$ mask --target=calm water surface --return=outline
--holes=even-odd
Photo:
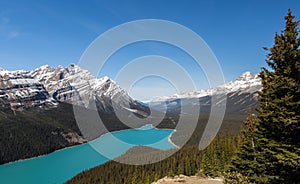
[[[72,147],[61,150],[42,156],[21,161],[14,162],[0,166],[0,183],[5,184],[24,183],[37,184],[46,183],[44,184],[62,183],[66,181],[82,171],[89,169],[106,162],[110,159],[103,156],[104,155],[114,158],[119,156],[131,148],[138,145],[142,145],[160,149],[163,150],[174,148],[174,145],[169,142],[168,138],[173,132],[173,130],[159,129],[155,129],[149,124],[138,129],[128,130],[124,130],[103,135],[90,143]],[[104,154],[102,155],[98,153],[94,148]]]

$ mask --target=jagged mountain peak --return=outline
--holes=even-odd
[[[115,83],[113,80],[106,76],[103,77],[98,79],[93,76],[90,72],[74,64],[70,64],[69,66],[65,67],[59,65],[55,68],[52,67],[48,65],[44,65],[35,69],[35,70],[29,72],[31,76],[40,81],[44,83],[45,83],[46,87],[49,83],[65,83],[74,84],[78,83],[87,82],[101,84],[107,82]]]
[[[228,93],[229,92],[239,91],[244,92],[248,92],[253,93],[251,92],[259,91],[261,88],[261,80],[258,74],[254,74],[250,72],[246,72],[242,74],[234,81],[229,82],[223,85],[218,87],[219,89],[223,89],[224,91]]]
[[[47,64],[46,64],[44,65],[43,65],[35,69],[36,70],[42,70],[55,69]]]
[[[39,71],[43,73],[56,71],[57,72],[65,72],[73,74],[77,73],[78,71],[85,70],[83,69],[78,66],[74,64],[70,64],[69,66],[65,67],[61,66],[63,65],[59,65],[55,68],[56,67],[52,67],[47,64],[46,64],[44,65],[43,65],[33,70],[32,72],[35,71],[35,72]]]
[[[95,78],[88,70],[82,69],[79,65],[71,64],[66,67],[59,66],[55,68],[50,68],[46,66],[41,67],[31,72],[31,75],[36,79],[43,83],[45,87],[51,96],[56,100],[83,106],[87,107],[90,105],[91,99],[98,99],[100,104],[102,103],[101,107],[106,111],[111,105],[109,101],[112,99],[119,101],[133,101],[129,96],[125,90],[124,90],[111,79],[109,77],[105,76],[101,78]]]
[[[43,65],[37,68],[30,72],[30,73],[37,72],[45,74],[46,73],[53,72],[55,69],[52,67],[46,64],[44,65]]]
[[[99,79],[102,81],[106,81],[104,82],[112,81],[108,76],[105,76]]]
[[[100,78],[96,78],[88,71],[74,64],[72,64],[66,67],[58,66],[55,68],[48,65],[41,66],[31,71],[9,71],[2,69],[0,72],[0,98],[1,96],[0,102],[8,104],[15,109],[17,108],[21,109],[26,106],[27,107],[39,106],[51,101],[58,102],[65,102],[89,107],[92,99],[96,99],[97,107],[108,112],[112,110],[112,101],[122,104],[134,103],[134,100],[128,95],[129,94],[107,76]],[[23,103],[21,99],[26,99],[27,101]]]
[[[258,75],[256,74],[254,74],[248,71],[246,72],[245,72],[239,76],[236,80],[241,81],[247,81],[258,78]]]

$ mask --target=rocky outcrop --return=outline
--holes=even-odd
[[[32,77],[29,72],[23,71],[16,71],[12,72],[3,70],[0,73],[0,104],[1,108],[10,108],[13,110],[21,110],[32,107],[42,107],[55,105],[56,101],[52,99],[42,83]]]
[[[167,177],[167,176],[163,178],[158,180],[158,181],[151,183],[154,184],[175,184],[179,183],[192,184],[219,184],[223,183],[223,180],[220,178],[207,178],[195,176],[191,176],[179,175],[177,176],[171,177]]]
[[[71,144],[79,144],[86,143],[87,141],[87,140],[78,135],[76,132],[71,132],[67,133],[61,133],[64,138]],[[56,133],[51,132],[54,134]]]

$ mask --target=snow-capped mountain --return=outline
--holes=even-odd
[[[31,71],[8,71],[4,69],[0,69],[0,108],[10,108],[14,110],[20,110],[33,107],[43,107],[54,106],[60,102],[64,102],[91,108],[95,106],[100,111],[109,113],[114,112],[114,108],[126,109],[129,112],[134,112],[140,115],[145,116],[149,114],[149,110],[147,106],[131,98],[126,91],[109,78],[105,77],[98,79],[91,75],[88,71],[83,69],[78,66],[72,64],[65,68],[61,66],[55,68],[45,65]],[[177,109],[183,105],[193,106],[198,104],[193,104],[195,100],[192,101],[188,99],[198,99],[203,111],[209,111],[211,103],[211,97],[222,93],[227,95],[227,109],[234,111],[245,111],[257,105],[257,92],[262,88],[260,78],[256,75],[249,72],[245,72],[236,79],[236,80],[214,88],[178,94],[168,97],[161,97],[149,105],[156,106],[158,110],[165,102],[168,106],[168,109]],[[179,103],[183,98],[185,102],[183,104]]]
[[[258,75],[256,73],[256,75],[250,72],[246,72],[242,74],[234,81],[232,81],[214,88],[203,90],[188,92],[179,94],[175,94],[172,96],[165,96],[155,99],[154,102],[163,101],[174,99],[183,98],[199,98],[207,96],[211,96],[220,93],[230,93],[234,92],[247,93],[251,93],[259,91],[262,87],[261,85],[261,81]]]
[[[59,66],[55,69],[47,65],[44,65],[30,72],[30,75],[43,84],[49,93],[55,100],[63,102],[72,103],[79,105],[87,106],[90,98],[92,98],[89,83],[90,79],[91,80],[95,78],[87,71],[82,69],[75,65],[71,65],[66,68]]]
[[[122,108],[128,106],[128,104],[138,104],[138,102],[132,99],[125,90],[124,90],[112,80],[106,76],[99,79],[91,75],[88,71],[83,69],[78,66],[72,64],[66,68],[59,66],[55,69],[47,65],[38,68],[30,73],[33,77],[43,83],[45,87],[48,91],[51,96],[57,101],[70,103],[87,107],[91,107],[93,100],[96,104],[97,109],[106,112],[113,112],[113,102]]]
[[[238,77],[235,81],[232,81],[214,88],[209,89],[190,92],[180,94],[176,94],[168,97],[166,96],[157,99],[149,104],[159,109],[163,109],[166,103],[168,109],[170,110],[174,109],[178,110],[182,105],[191,105],[192,107],[191,99],[197,99],[197,105],[201,105],[202,111],[206,112],[210,110],[211,104],[211,96],[217,96],[220,94],[227,94],[227,111],[231,113],[239,111],[245,112],[249,110],[253,110],[257,105],[257,92],[262,89],[261,81],[258,75],[253,74],[250,72],[245,72]],[[182,102],[184,104],[179,104]],[[218,104],[218,101],[215,103]],[[219,99],[222,100],[222,98]],[[181,101],[184,100],[184,102]],[[192,101],[195,102],[195,100]]]
[[[32,71],[7,71],[3,69],[0,72],[0,102],[1,106],[6,107],[9,105],[11,109],[15,110],[39,106],[43,108],[46,103],[50,103],[53,105],[58,102],[63,102],[89,107],[93,104],[96,104],[97,109],[104,112],[113,112],[113,108],[112,103],[117,104],[117,108],[122,108],[126,107],[130,109],[131,107],[145,109],[139,102],[134,100],[119,86],[112,80],[107,77],[105,77],[98,79],[91,75],[88,71],[83,69],[78,66],[72,64],[65,68],[61,66],[54,68],[47,65],[42,66]]]
[[[9,108],[14,109],[20,109],[32,107],[39,107],[51,105],[55,105],[56,102],[51,98],[48,92],[45,88],[44,85],[30,75],[29,72],[21,70],[17,71],[9,71],[2,69],[0,72],[0,103],[1,109],[5,109]]]

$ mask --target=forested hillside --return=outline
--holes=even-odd
[[[46,110],[34,110],[23,112],[14,112],[10,110],[1,111],[0,118],[0,164],[1,164],[20,159],[28,158],[52,152],[59,149],[77,144],[81,142],[80,136],[81,134],[74,119],[71,106],[67,104],[60,104],[58,108],[54,108]],[[78,138],[78,142],[69,142],[67,136],[72,136]],[[71,132],[73,134],[66,135]]]
[[[72,104],[60,103],[57,107],[45,109],[35,108],[28,109],[24,111],[13,111],[9,109],[3,110],[0,113],[0,164],[41,155],[50,153],[56,150],[66,147],[82,143],[86,141],[81,134],[75,119]],[[128,127],[119,121],[114,114],[99,113],[107,129],[97,133],[96,137],[108,131],[128,129]],[[80,107],[78,107],[83,115],[80,117],[89,117],[89,114],[94,114],[93,110]]]

